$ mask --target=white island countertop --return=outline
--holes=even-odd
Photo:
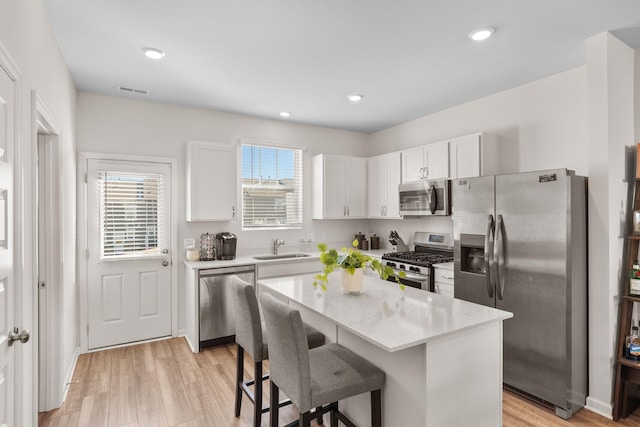
[[[382,349],[392,352],[409,348],[467,329],[492,322],[504,320],[513,317],[512,313],[408,287],[402,292],[398,284],[364,275],[364,292],[359,295],[343,295],[340,286],[340,274],[334,273],[329,276],[330,280],[326,292],[312,286],[315,280],[313,274],[259,280],[260,292],[267,291],[279,295],[305,307],[331,320],[341,327]]]

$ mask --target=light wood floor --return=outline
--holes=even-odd
[[[170,426],[193,427],[229,426],[248,427],[252,426],[252,404],[245,396],[241,417],[234,418],[235,345],[220,346],[208,349],[198,354],[192,354],[184,338],[166,340],[86,354],[79,357],[67,398],[61,409],[39,415],[39,426],[106,426],[149,427]],[[503,399],[503,426],[640,426],[640,411],[617,423],[583,409],[574,415],[570,421],[561,420],[550,410],[505,391]],[[290,406],[280,410],[281,426],[297,418],[296,410]],[[245,376],[252,376],[252,361],[245,357]],[[264,414],[261,426],[268,426],[268,414]],[[265,384],[266,394],[269,387]]]

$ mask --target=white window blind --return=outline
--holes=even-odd
[[[159,256],[164,237],[160,231],[164,218],[163,205],[163,175],[104,171],[98,171],[100,226],[100,233],[102,253],[102,258]]]
[[[243,207],[242,212],[243,228],[248,229],[277,228],[301,228],[303,215],[302,178],[302,150],[243,144],[241,153],[242,159],[242,179]]]

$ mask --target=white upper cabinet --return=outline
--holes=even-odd
[[[399,211],[398,189],[401,179],[401,152],[387,154],[368,158],[368,212],[369,218],[401,218]]]
[[[498,137],[494,135],[480,133],[458,137],[450,140],[450,166],[451,178],[463,178],[499,174],[499,160]]]
[[[367,159],[355,157],[322,154],[314,156],[312,161],[313,175],[313,192],[312,196],[313,204],[312,210],[314,219],[345,218],[366,218],[367,198]]]
[[[233,145],[195,141],[189,141],[186,146],[186,221],[228,221],[236,218],[237,187],[237,147]]]
[[[424,180],[445,179],[450,177],[449,170],[449,141],[443,141],[413,148],[402,151],[402,182],[410,182]]]

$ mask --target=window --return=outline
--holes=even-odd
[[[159,231],[163,213],[159,207],[164,206],[162,199],[163,174],[142,174],[121,172],[103,171],[98,170],[98,174],[101,252],[102,258],[140,257],[140,256],[159,255],[163,237]]]
[[[302,150],[243,144],[241,153],[242,161],[242,217],[244,229],[285,228],[302,228]]]

